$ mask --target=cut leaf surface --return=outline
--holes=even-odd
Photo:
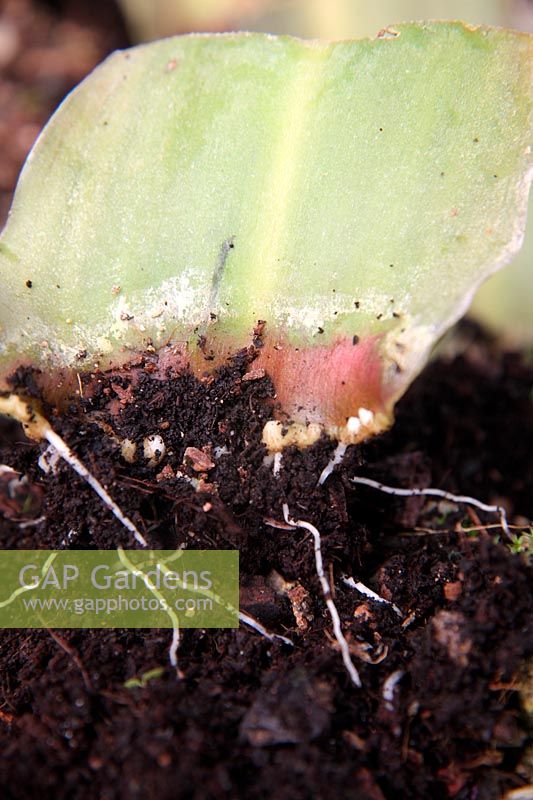
[[[1,297],[1,355],[5,368],[22,356],[61,366],[100,363],[103,367],[123,358],[133,348],[173,341],[202,371],[251,341],[258,319],[266,322],[260,365],[272,374],[284,411],[295,421],[324,423],[337,436],[361,407],[379,417],[381,428],[391,417],[393,404],[424,364],[433,343],[463,312],[480,282],[510,259],[521,243],[531,168],[531,37],[501,30],[471,29],[456,23],[405,24],[383,39],[323,44],[257,34],[197,35],[173,38],[113,55],[67,98],[34,148],[20,180],[11,216],[0,241]]]
[[[493,276],[477,293],[471,308],[471,315],[489,329],[505,347],[513,349],[523,349],[533,346],[533,195],[530,195],[527,226],[523,247],[507,268]]]

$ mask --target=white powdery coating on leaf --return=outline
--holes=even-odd
[[[275,307],[271,311],[271,319],[281,326],[309,332],[315,335],[319,328],[332,325],[336,326],[345,315],[353,318],[355,301],[359,302],[358,311],[362,333],[367,328],[370,320],[374,323],[377,317],[382,316],[384,328],[387,322],[390,326],[392,312],[400,313],[409,308],[411,297],[409,292],[396,293],[394,306],[390,303],[390,294],[361,288],[360,297],[342,292],[342,288],[330,292],[324,288],[316,298],[304,298],[299,305],[290,300],[290,294],[278,297]],[[399,324],[395,319],[395,328]]]
[[[151,287],[143,292],[129,293],[124,289],[113,303],[111,311],[114,322],[112,328],[106,332],[116,338],[126,338],[130,331],[137,329],[144,333],[143,328],[150,333],[157,331],[163,333],[169,324],[174,328],[177,323],[185,324],[191,329],[204,320],[205,297],[209,292],[209,287],[205,272],[199,269],[190,269],[180,275],[165,280],[158,286]]]

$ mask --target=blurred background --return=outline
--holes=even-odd
[[[136,43],[179,33],[199,31],[255,30],[283,34],[334,39],[374,36],[378,31],[401,21],[429,19],[461,19],[473,25],[484,24],[504,26],[533,33],[533,0],[381,0],[372,3],[367,0],[0,0],[0,229],[6,220],[17,178],[25,158],[43,125],[65,95],[110,52]],[[504,347],[533,348],[533,203],[531,199],[528,230],[524,247],[511,266],[494,276],[478,293],[471,314],[497,336]]]

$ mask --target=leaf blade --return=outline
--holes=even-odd
[[[398,37],[356,42],[322,43],[247,34],[178,37],[114,55],[65,101],[38,144],[21,178],[12,214],[0,242],[4,296],[0,310],[4,358],[22,350],[44,359],[38,343],[47,340],[44,356],[56,363],[73,364],[78,351],[87,350],[93,363],[103,352],[111,361],[122,347],[133,348],[149,337],[157,346],[170,337],[192,347],[200,332],[220,357],[249,343],[257,319],[267,319],[267,345],[261,357],[275,378],[289,416],[340,427],[364,404],[390,420],[393,404],[423,365],[434,340],[462,314],[479,283],[510,258],[521,242],[531,169],[531,37],[504,31],[436,23],[398,25]],[[359,353],[347,347],[354,335],[371,345]],[[330,374],[318,364],[319,356],[337,365]],[[296,351],[309,354],[300,363]]]

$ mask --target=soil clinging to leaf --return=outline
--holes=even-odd
[[[152,353],[129,370],[85,376],[82,400],[61,417],[48,407],[47,416],[155,548],[238,548],[241,562],[241,608],[273,632],[290,638],[295,646],[268,640],[244,626],[238,631],[184,631],[179,653],[180,680],[168,662],[170,631],[2,631],[0,635],[0,783],[3,798],[27,798],[245,798],[498,798],[527,782],[525,665],[531,656],[531,574],[524,557],[497,540],[496,518],[426,498],[399,499],[350,483],[356,473],[402,487],[435,486],[506,504],[510,522],[525,527],[533,485],[527,469],[533,421],[530,392],[532,369],[518,356],[500,356],[490,343],[475,335],[468,349],[451,363],[431,364],[399,406],[397,424],[388,434],[363,446],[349,448],[344,462],[320,489],[316,482],[333,449],[326,439],[306,451],[285,451],[277,479],[261,442],[262,427],[272,414],[273,388],[267,376],[254,369],[253,351],[242,352],[228,367],[202,380],[169,372],[163,381]],[[4,425],[0,460],[28,478],[15,500],[0,487],[0,544],[1,548],[77,548],[134,546],[128,534],[82,481],[62,462],[45,474],[36,463],[45,448],[25,440],[15,426]],[[305,531],[282,529],[284,502],[293,517],[311,521],[321,532],[325,567],[363,688],[356,690],[345,673],[316,575],[311,537]],[[346,586],[342,577],[353,577],[399,607],[401,613]],[[160,435],[164,446],[151,467],[143,456],[144,439]],[[124,438],[136,445],[137,461],[127,464],[120,451]],[[19,373],[15,389],[35,391],[31,373]],[[144,677],[141,686],[126,685],[129,679]]]

